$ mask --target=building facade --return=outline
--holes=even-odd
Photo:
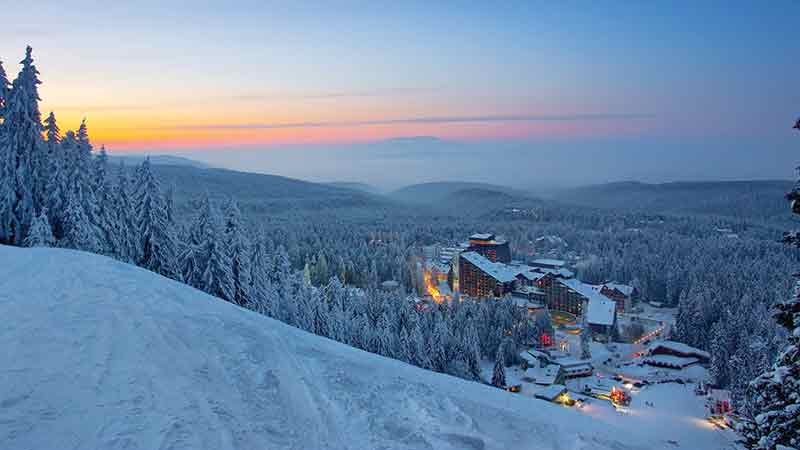
[[[538,283],[540,288],[544,291],[545,302],[550,309],[569,313],[579,317],[583,316],[585,304],[588,300],[587,296],[581,293],[572,286],[566,281],[578,281],[573,279],[566,280],[549,274],[541,278]]]
[[[605,283],[600,288],[600,293],[616,302],[618,313],[623,313],[630,310],[633,306],[633,302],[638,299],[638,290],[631,286],[618,283]]]
[[[507,264],[511,262],[511,254],[509,244],[507,240],[497,238],[494,234],[486,233],[478,233],[470,236],[467,251],[475,252],[483,256],[492,262],[498,262]]]
[[[501,297],[509,293],[513,290],[515,278],[511,272],[507,270],[503,264],[492,262],[482,255],[475,252],[465,252],[460,254],[458,267],[459,279],[458,283],[460,294],[475,298]]]

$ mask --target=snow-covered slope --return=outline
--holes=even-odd
[[[417,368],[311,335],[229,304],[136,267],[87,253],[49,249],[23,249],[0,246],[0,447],[4,449],[282,449],[450,448],[455,449],[608,449],[655,448],[623,431],[595,422],[575,411]]]

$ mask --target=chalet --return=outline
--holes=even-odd
[[[522,367],[523,369],[527,369],[531,367],[538,367],[545,366],[550,364],[551,358],[547,352],[534,349],[529,349],[531,350],[524,351],[519,354],[520,358],[523,360]]]
[[[659,355],[671,356],[679,358],[694,359],[701,363],[708,363],[710,360],[710,354],[707,352],[679,342],[666,340],[652,343],[647,350],[647,356],[651,357]]]
[[[616,304],[613,300],[599,297],[591,297],[587,304],[585,321],[595,338],[602,341],[609,342],[615,334],[617,322],[617,311]]]
[[[565,385],[558,384],[554,384],[542,389],[535,393],[535,397],[544,400],[555,403],[563,403],[569,400],[568,395],[568,391]]]
[[[673,369],[682,369],[698,363],[700,359],[692,357],[682,357],[665,354],[659,354],[655,355],[650,355],[642,358],[642,363],[652,366]]]
[[[615,301],[618,313],[623,313],[632,309],[634,301],[638,299],[638,290],[632,286],[614,282],[606,283],[599,286],[599,292],[603,295]]]
[[[530,367],[525,371],[523,379],[526,381],[543,386],[549,386],[555,384],[564,384],[566,377],[563,367],[557,364],[550,364],[543,367]]]
[[[699,363],[704,364],[710,362],[710,355],[709,353],[681,343],[673,341],[659,341],[650,345],[642,358],[642,362],[648,365],[659,367],[674,369],[682,369]]]
[[[564,377],[568,379],[571,378],[591,376],[593,372],[593,367],[590,361],[572,358],[564,358],[553,361],[553,362],[561,367],[564,373]]]

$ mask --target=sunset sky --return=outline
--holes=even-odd
[[[800,2],[694,2],[503,2],[475,6],[474,2],[357,2],[315,3],[247,1],[225,2],[185,1],[94,2],[76,1],[2,2],[3,28],[0,32],[0,56],[10,77],[15,76],[26,44],[32,45],[42,82],[42,112],[55,111],[63,128],[73,128],[86,116],[94,142],[118,150],[209,149],[220,147],[264,147],[293,144],[358,143],[400,136],[429,135],[461,141],[610,138],[775,136],[788,134],[787,124],[799,112],[797,33]]]

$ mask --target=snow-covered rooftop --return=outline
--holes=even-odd
[[[537,272],[528,269],[520,272],[519,275],[520,275],[531,281],[536,281],[542,278],[546,275],[545,273]]]
[[[535,396],[545,400],[552,401],[559,397],[563,393],[567,392],[566,386],[558,384],[554,384],[546,387],[536,392]]]
[[[501,263],[493,262],[481,255],[475,252],[465,252],[461,254],[461,256],[479,269],[498,281],[504,283],[511,282],[515,280],[518,270],[513,267]]]
[[[612,300],[602,297],[604,298],[590,298],[587,308],[586,317],[587,323],[594,325],[599,325],[610,326],[614,324],[615,313],[616,309],[616,303]]]
[[[547,258],[539,258],[531,261],[531,265],[541,266],[558,267],[564,267],[567,263],[563,260]]]
[[[699,362],[698,358],[688,357],[680,357],[672,355],[658,354],[645,357],[641,360],[646,364],[669,367],[679,368],[683,368]]]
[[[710,354],[707,352],[688,345],[686,344],[674,341],[667,340],[665,341],[658,341],[651,344],[648,348],[649,353],[653,354],[658,352],[659,348],[662,348],[672,352],[684,355],[693,356],[703,359],[710,359]]]
[[[548,386],[554,384],[562,367],[556,364],[551,364],[543,368],[537,367],[528,368],[525,372],[525,376],[530,379],[536,384]]]
[[[490,240],[495,238],[494,234],[488,233],[476,233],[469,236],[469,239],[474,240]]]
[[[634,288],[632,286],[614,282],[609,283],[605,283],[605,285],[608,289],[620,291],[624,296],[630,296],[633,292]]]
[[[593,298],[606,298],[600,295],[591,285],[583,282],[577,279],[566,279],[564,280],[560,280],[560,283],[585,297],[590,300]]]

